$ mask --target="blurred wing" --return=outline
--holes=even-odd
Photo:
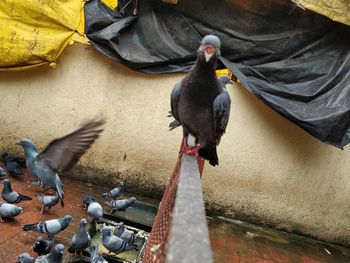
[[[218,144],[219,144],[221,137],[225,132],[228,122],[229,118],[231,101],[228,93],[224,88],[223,92],[216,97],[213,104],[213,109],[214,127],[217,143]]]
[[[46,149],[39,154],[38,158],[45,161],[52,169],[56,171],[63,170],[68,170],[74,166],[78,162],[80,158],[90,147],[99,136],[99,135],[103,130],[102,126],[105,122],[102,120],[92,120],[82,125],[80,128],[79,128],[63,137],[53,140],[46,148]]]

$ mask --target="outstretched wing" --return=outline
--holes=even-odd
[[[178,82],[173,89],[171,95],[171,111],[172,115],[175,119],[175,120],[179,121],[178,110],[178,106],[180,97],[181,87],[181,82]]]
[[[45,161],[52,169],[56,171],[63,170],[68,170],[73,167],[80,158],[90,147],[99,136],[99,135],[103,130],[102,125],[105,123],[104,120],[92,120],[85,123],[81,127],[61,138],[56,139],[51,142],[46,148],[46,149],[39,154],[38,158]]]
[[[225,132],[228,122],[229,118],[231,101],[228,93],[224,88],[222,92],[222,93],[217,96],[214,101],[213,106],[214,129],[216,137],[217,145],[219,144],[221,137]]]

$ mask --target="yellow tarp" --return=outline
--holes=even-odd
[[[83,0],[0,0],[0,70],[20,70],[43,64],[51,64],[53,67],[56,59],[70,41],[78,27],[80,18],[81,11],[83,7]]]
[[[343,23],[350,26],[350,0],[292,0],[294,3],[299,4],[304,7],[308,9],[328,17],[333,20],[339,22]]]

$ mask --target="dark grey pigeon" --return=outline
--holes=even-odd
[[[91,263],[108,263],[99,253],[99,251],[98,244],[94,245],[91,245],[89,249],[91,259]]]
[[[91,243],[91,238],[89,234],[86,229],[87,221],[84,217],[82,220],[81,218],[80,224],[79,231],[73,235],[72,240],[71,238],[70,248],[67,250],[70,252],[76,254],[74,255],[81,254],[82,256],[83,251],[89,247]]]
[[[59,172],[68,170],[76,164],[80,158],[99,136],[103,129],[100,127],[104,124],[104,120],[91,120],[76,130],[60,138],[51,141],[47,147],[40,153],[38,153],[37,149],[32,141],[28,139],[21,140],[18,144],[23,147],[25,154],[26,165],[31,175],[40,180],[46,187],[55,189],[60,197],[63,207],[63,196],[64,198],[63,185],[59,177]]]
[[[11,204],[0,202],[0,222],[3,222],[3,218],[12,218],[18,215],[18,214],[23,213],[23,209],[22,208]]]
[[[64,217],[56,219],[54,219],[46,221],[41,221],[37,223],[32,224],[28,224],[22,225],[23,232],[24,231],[33,231],[47,234],[50,240],[52,240],[56,234],[57,234],[68,227],[70,222],[71,222],[72,218],[70,215],[65,215]]]
[[[117,186],[108,192],[101,195],[104,197],[108,196],[109,197],[113,199],[114,199],[120,196],[124,193],[124,184],[123,182],[119,182]]]
[[[183,126],[184,144],[182,151],[188,154],[198,155],[209,161],[210,164],[214,166],[218,164],[218,158],[216,148],[220,140],[226,129],[229,117],[230,109],[230,98],[226,90],[216,76],[215,71],[217,61],[220,54],[220,40],[216,36],[210,35],[204,37],[199,48],[196,63],[192,69],[181,82],[176,84],[171,94],[171,112],[175,119]],[[196,147],[190,148],[187,144],[187,138],[190,134],[196,138]]]
[[[136,200],[136,198],[134,197],[130,197],[130,198],[118,200],[110,200],[110,204],[111,208],[110,213],[114,212],[115,211],[123,211],[125,212],[127,208],[129,208]]]
[[[144,239],[143,238],[135,235],[135,233],[127,229],[126,228],[123,222],[121,222],[116,225],[116,226],[113,233],[115,236],[119,237],[128,243],[135,243],[140,242]]]
[[[22,201],[27,201],[32,200],[32,198],[21,194],[16,192],[12,190],[11,183],[9,179],[5,179],[6,180],[3,180],[4,187],[3,188],[2,193],[1,195],[4,200],[11,204],[14,203],[18,203]]]
[[[36,262],[34,258],[32,256],[31,257],[29,253],[26,252],[21,254],[18,257],[18,261],[15,263],[32,263]]]
[[[62,263],[63,256],[64,250],[64,245],[60,244],[57,244],[53,250],[49,254],[38,257],[35,261],[35,263]]]
[[[91,197],[92,196],[86,195],[88,196],[85,196],[83,201],[89,215],[93,219],[93,223],[94,223],[103,217],[103,210],[102,206]]]
[[[122,252],[132,250],[136,250],[137,248],[138,247],[134,244],[129,244],[120,238],[111,234],[111,230],[109,228],[105,227],[102,230],[102,243],[106,249],[117,254]]]
[[[23,176],[23,171],[19,164],[16,162],[16,158],[12,156],[7,153],[4,153],[2,156],[3,161],[5,165],[6,169],[9,173],[10,175],[19,176]]]
[[[35,242],[33,247],[33,251],[37,253],[38,255],[39,256],[49,254],[54,244],[54,241],[52,240],[47,240],[42,237],[43,236],[38,236]]]
[[[45,195],[36,194],[37,199],[41,202],[41,213],[43,214],[45,206],[46,207],[48,207],[48,209],[49,209],[58,203],[60,199],[58,194],[45,196]],[[61,204],[63,208],[63,204],[61,202]]]

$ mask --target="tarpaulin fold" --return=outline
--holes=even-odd
[[[350,28],[311,11],[303,10],[287,0],[245,1],[236,0],[224,1],[198,0],[180,0],[177,5],[166,4],[155,0],[138,1],[137,15],[133,9],[122,15],[107,7],[98,0],[93,0],[85,5],[85,32],[93,46],[106,55],[136,70],[149,73],[187,72],[194,63],[201,38],[207,34],[216,34],[222,41],[222,56],[221,63],[232,70],[246,88],[278,112],[320,140],[338,147],[344,147],[350,140]]]

